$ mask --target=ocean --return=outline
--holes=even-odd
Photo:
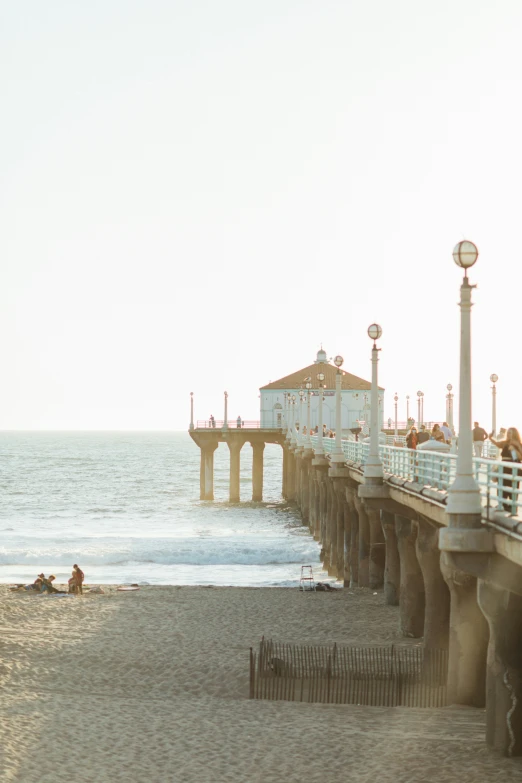
[[[264,503],[251,503],[252,448],[246,443],[241,452],[241,504],[228,504],[229,461],[227,444],[221,444],[215,453],[215,502],[199,501],[199,450],[186,432],[144,433],[4,432],[0,434],[0,583],[32,582],[38,573],[55,574],[59,583],[69,579],[73,563],[78,563],[85,573],[87,583],[173,585],[297,586],[302,564],[312,564],[317,579],[330,582],[319,561],[319,546],[301,524],[298,512],[283,501],[281,494],[282,448],[267,444],[264,453]]]

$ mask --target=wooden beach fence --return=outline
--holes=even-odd
[[[259,699],[381,706],[442,707],[448,702],[446,689],[448,657],[446,650],[426,650],[421,647],[379,646],[312,646],[284,644],[263,638],[257,653],[250,647],[250,698]]]

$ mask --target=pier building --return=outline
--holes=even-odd
[[[305,387],[305,379],[309,378],[312,385],[311,408],[311,425],[314,429],[318,425],[319,391],[321,382],[323,391],[323,422],[327,429],[333,429],[335,425],[335,396],[337,369],[328,359],[326,351],[321,347],[313,363],[282,378],[271,382],[260,388],[260,422],[262,428],[282,427],[288,395],[298,395]],[[360,421],[369,421],[371,382],[340,369],[341,381],[341,426],[343,431],[348,431],[359,426]],[[384,404],[384,388],[379,388],[380,427],[382,427]],[[320,382],[317,377],[321,373],[325,375],[324,380]],[[302,410],[297,416],[302,418]]]

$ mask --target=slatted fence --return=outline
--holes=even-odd
[[[379,647],[359,646],[301,646],[285,644],[263,639],[257,652],[250,648],[250,698],[260,699],[381,706],[441,707],[446,705],[447,650],[425,650],[419,647],[383,646]]]

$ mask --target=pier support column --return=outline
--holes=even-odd
[[[478,598],[480,607],[489,624],[490,636],[487,659],[486,692],[486,741],[489,746],[505,755],[514,756],[522,756],[522,597],[511,592],[479,579],[478,584]]]
[[[326,528],[328,505],[328,481],[326,473],[322,471],[319,487],[320,504],[319,533],[319,539],[322,549],[321,551],[324,552],[326,537]]]
[[[331,514],[331,480],[325,475],[324,484],[324,513],[322,523],[321,553],[320,555],[323,565],[326,571],[327,558],[330,556],[330,535],[329,518]]]
[[[228,444],[230,452],[230,470],[229,493],[229,498],[230,502],[240,502],[240,455],[243,444],[242,442],[238,443],[235,439],[232,441],[228,441]]]
[[[381,522],[385,539],[386,559],[385,557],[384,590],[385,600],[386,604],[394,606],[399,605],[400,587],[400,562],[395,525],[395,518],[392,513],[382,510],[381,513]]]
[[[309,513],[308,524],[311,534],[314,535],[316,520],[316,491],[317,487],[316,476],[316,469],[310,466],[308,475],[309,489]]]
[[[336,578],[344,582],[344,578],[345,564],[344,560],[345,556],[345,516],[344,512],[345,500],[345,493],[343,484],[346,483],[341,479],[336,479],[334,485],[336,494],[337,504],[336,533],[337,533],[336,556],[334,565]]]
[[[290,449],[288,449],[287,466],[287,499],[291,501],[295,501],[295,457],[294,452]]]
[[[346,496],[348,511],[350,518],[350,586],[354,587],[358,585],[359,544],[359,519],[354,499],[357,493],[357,488],[348,487],[346,490]]]
[[[438,545],[439,529],[420,517],[417,526],[416,553],[423,576],[425,596],[424,647],[432,649],[448,649],[450,606],[450,593],[441,572],[440,561],[440,551]]]
[[[337,548],[337,518],[338,500],[333,479],[329,479],[330,489],[330,510],[328,524],[328,532],[329,554],[326,564],[327,571],[330,576],[336,576]]]
[[[449,553],[441,552],[441,571],[450,591],[451,600],[450,611],[448,680],[448,696],[450,703],[481,707],[485,705],[485,686],[487,649],[489,638],[489,631],[487,623],[477,601],[477,578],[455,568]]]
[[[323,472],[317,468],[314,470],[314,479],[315,491],[314,489],[315,507],[314,522],[312,532],[314,538],[317,542],[321,540],[321,515],[322,511],[321,498],[321,486],[323,482]]]
[[[294,499],[297,505],[297,509],[301,510],[301,467],[302,465],[301,452],[297,451],[294,451],[294,462],[295,466],[294,475]]]
[[[283,454],[282,469],[282,494],[283,498],[288,499],[288,451],[287,447],[283,443],[282,450]]]
[[[411,638],[421,638],[424,630],[425,597],[423,576],[418,561],[415,547],[417,532],[415,524],[410,520],[396,513],[395,518],[397,541],[400,559],[400,626],[402,635]]]
[[[310,508],[309,509],[310,501],[309,487],[310,477],[311,461],[313,454],[311,451],[304,453],[302,458],[301,487],[301,511],[303,522],[307,525],[309,524]]]
[[[343,510],[344,530],[344,559],[343,564],[344,568],[342,578],[344,587],[349,588],[351,581],[351,551],[352,517],[349,505],[346,499],[346,489],[343,487],[343,497],[340,501]]]
[[[363,503],[356,495],[354,501],[358,516],[359,522],[358,572],[358,583],[359,587],[369,587],[370,583],[369,570],[370,544],[370,527],[367,513]]]
[[[205,500],[205,457],[206,459],[205,451],[201,446],[200,449],[200,500]]]
[[[369,575],[369,586],[372,590],[382,588],[384,583],[385,559],[385,543],[381,520],[380,511],[372,508],[367,508],[370,534]]]
[[[263,456],[265,445],[263,442],[256,442],[251,444],[253,451],[253,462],[252,475],[253,483],[252,500],[255,502],[261,502],[263,494]]]
[[[200,499],[209,500],[214,500],[214,452],[218,446],[217,442],[210,444],[201,449],[201,456],[202,466],[200,469],[200,482],[203,478],[203,497]]]

